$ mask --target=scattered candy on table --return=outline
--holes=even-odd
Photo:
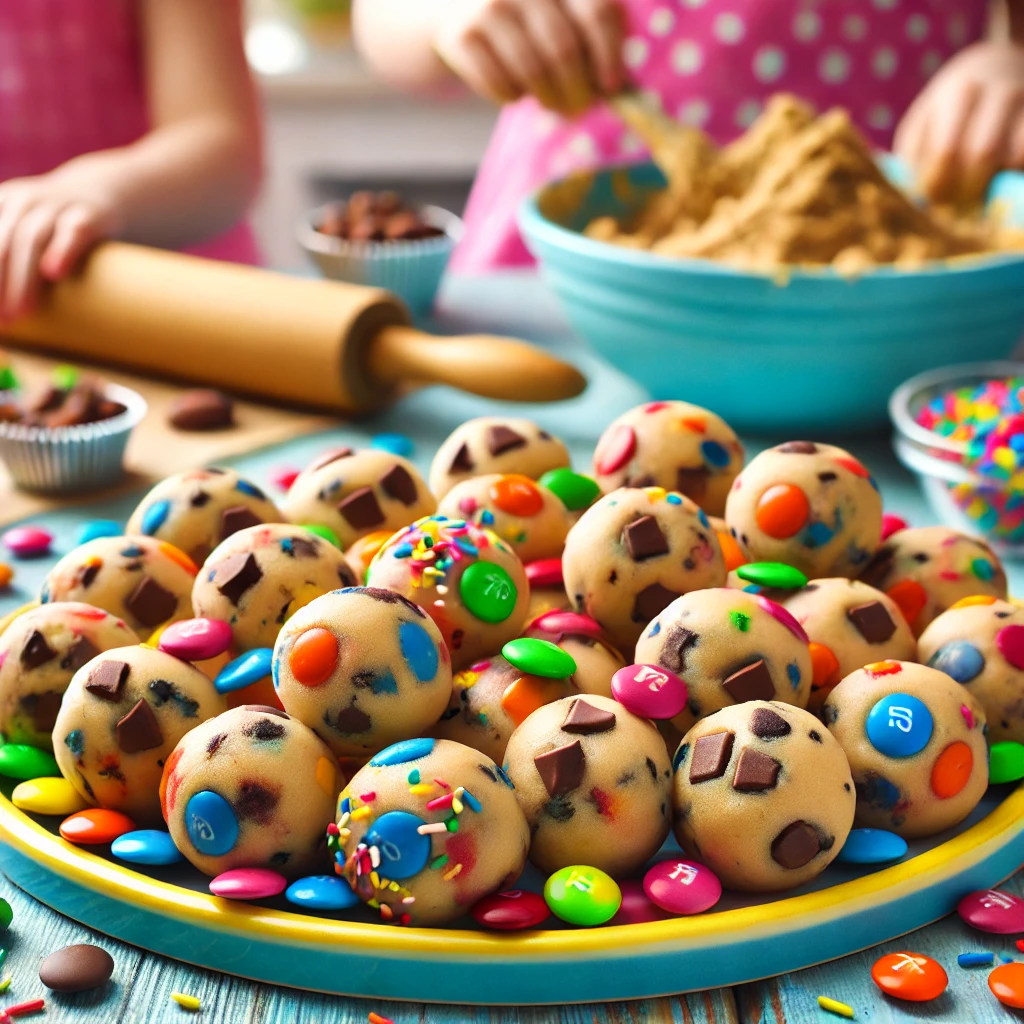
[[[392,1020],[376,1013],[374,1011],[370,1011],[368,1015],[368,1024],[393,1024]]]
[[[273,870],[262,868],[240,868],[223,872],[211,880],[209,884],[210,891],[215,895],[225,898],[240,900],[262,899],[277,895],[285,891],[287,884],[286,878]]]
[[[984,890],[971,893],[961,899],[957,906],[957,913],[968,925],[980,931],[995,934],[1015,934],[1024,933],[1024,901],[1010,893],[994,890]]]
[[[13,911],[9,903],[4,899],[0,898],[0,928],[5,929],[9,927],[13,919]]]
[[[992,744],[990,748],[989,781],[994,784],[1018,781],[1024,777],[1024,745],[1014,741],[1000,741]]]
[[[616,671],[611,680],[612,696],[630,711],[643,717],[659,720],[671,719],[679,714],[687,704],[688,692],[685,682],[670,671],[659,666],[639,664],[626,666]]]
[[[965,968],[990,965],[994,962],[995,956],[992,952],[966,952],[958,955],[957,960],[958,965]]]
[[[14,572],[13,568],[5,563],[0,563],[0,588],[5,588],[9,586],[13,580],[14,576]]]
[[[86,523],[79,529],[76,542],[80,545],[99,538],[114,537],[124,535],[124,524],[114,520],[95,520]]]
[[[1002,964],[994,969],[988,977],[988,984],[990,989],[1001,1004],[1014,1009],[1024,1009],[1024,963],[1011,962]]]
[[[9,1006],[3,1007],[0,1011],[0,1024],[5,1024],[10,1019],[24,1015],[37,1012],[45,1008],[45,1001],[41,998],[32,1000]]]
[[[643,880],[644,891],[650,900],[658,906],[671,913],[681,915],[699,914],[709,909],[718,902],[722,894],[722,884],[715,874],[704,865],[692,861],[671,859],[658,862],[647,871]]]
[[[538,927],[551,916],[551,911],[545,900],[539,894],[526,890],[511,890],[492,894],[475,904],[471,912],[473,918],[480,924],[492,929],[505,931],[530,929]]]
[[[8,991],[10,987],[12,978],[9,976],[0,981],[0,995]]]
[[[65,993],[86,991],[101,987],[110,979],[114,969],[114,960],[107,951],[93,944],[75,944],[63,948],[49,955],[42,963],[39,969],[39,977],[43,984],[54,991]]]
[[[7,743],[0,747],[0,775],[21,780],[31,780],[43,777],[60,777],[60,772],[54,757],[46,751],[28,745]]]
[[[922,954],[910,952],[898,952],[884,955],[875,962],[871,971],[873,981],[887,995],[907,1001],[922,1002],[937,998],[948,986],[947,974],[941,965],[931,958]]]
[[[101,808],[90,808],[71,815],[61,823],[59,831],[64,839],[78,845],[106,845],[124,834],[136,831],[135,822],[125,814],[117,811]]]
[[[66,816],[84,809],[88,806],[73,785],[62,777],[40,777],[21,782],[13,791],[11,799],[15,807],[28,812],[37,814]]]
[[[198,997],[184,993],[176,992],[171,994],[171,999],[183,1009],[192,1012],[198,1012],[201,1008],[201,1002]]]
[[[47,554],[50,550],[54,538],[50,532],[42,528],[33,526],[13,527],[4,532],[1,539],[6,548],[17,558],[34,558]]]
[[[544,886],[544,898],[553,913],[567,923],[585,926],[593,926],[603,924],[610,920],[619,909],[622,897],[618,884],[605,871],[582,865],[569,865],[550,875]]]
[[[183,856],[174,844],[168,831],[153,829],[146,829],[126,833],[117,837],[111,844],[111,853],[119,859],[131,863],[152,866],[164,866],[183,861]]]
[[[853,1008],[846,1004],[828,997],[819,995],[817,999],[818,1006],[822,1009],[828,1012],[844,1018],[850,1019],[854,1019],[854,1012]]]
[[[837,862],[858,865],[887,863],[898,860],[907,853],[908,845],[905,839],[898,835],[889,831],[871,828],[853,828],[837,858]]]

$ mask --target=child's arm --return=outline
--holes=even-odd
[[[594,88],[611,94],[622,87],[621,45],[623,33],[623,15],[619,0],[354,0],[353,16],[356,44],[381,76],[409,88],[441,88],[457,76],[478,94],[502,104],[531,93],[545,105],[567,113],[579,113],[592,102]]]
[[[243,50],[240,0],[140,0],[142,56],[152,130],[130,146],[82,155],[44,175],[0,183],[0,321],[29,311],[36,297],[40,276],[54,280],[66,275],[90,246],[105,236],[165,246],[181,246],[213,236],[237,222],[256,193],[260,176],[260,135],[257,105]]]

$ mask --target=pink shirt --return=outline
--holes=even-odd
[[[895,125],[927,80],[953,53],[982,37],[989,8],[985,0],[623,0],[629,27],[622,56],[633,82],[658,96],[665,111],[684,122],[704,128],[719,144],[736,136],[755,119],[769,95],[782,90],[800,95],[821,110],[837,105],[846,106],[867,136],[882,149],[890,146]],[[453,267],[468,272],[504,265],[528,264],[532,260],[516,229],[516,212],[522,199],[545,182],[577,170],[646,159],[645,147],[605,106],[598,106],[578,120],[568,123],[527,98],[503,111],[466,209],[466,236],[454,256]]]
[[[46,173],[75,156],[132,143],[149,131],[149,124],[135,0],[0,0],[0,180]],[[241,224],[227,234],[191,249],[198,254],[245,263],[260,263],[259,253],[248,226]]]

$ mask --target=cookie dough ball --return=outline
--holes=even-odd
[[[857,825],[894,831],[908,839],[933,835],[962,821],[975,807],[988,786],[988,751],[985,734],[985,713],[968,689],[936,669],[908,662],[885,661],[861,668],[844,679],[831,691],[822,708],[822,719],[847,754],[857,791]]]
[[[727,707],[698,722],[685,736],[673,759],[673,831],[683,851],[710,866],[725,887],[741,891],[770,892],[791,889],[814,879],[835,859],[847,838],[854,820],[855,794],[850,768],[842,747],[811,713],[787,704],[760,700]]]
[[[571,466],[569,452],[563,442],[527,419],[507,417],[481,417],[468,421],[457,427],[441,445],[432,461],[429,477],[430,490],[440,501],[458,482],[472,477],[490,474],[520,474],[536,480],[549,470]]]
[[[703,511],[687,497],[655,487],[642,489],[623,488],[606,495],[588,510],[568,534],[563,560],[564,585],[576,611],[587,614],[602,626],[614,646],[628,656],[648,623],[679,596],[690,591],[722,586],[727,578],[720,544]]]
[[[491,474],[463,481],[455,485],[439,503],[438,512],[451,518],[463,518],[491,530],[508,543],[524,563],[560,557],[571,524],[569,514],[561,500],[545,487],[520,474]]]
[[[518,636],[526,616],[529,600],[529,586],[522,564],[509,545],[490,531],[463,520],[453,520],[439,515],[425,518],[393,536],[371,563],[367,578],[367,585],[393,590],[422,607],[438,626],[450,652],[455,671],[468,666]]]
[[[701,407],[682,401],[654,401],[626,412],[611,423],[598,441],[593,460],[595,476],[603,492],[608,493],[620,487],[657,486],[687,495],[710,515],[722,515],[731,485],[743,466],[744,451],[734,431],[721,417]]]
[[[360,538],[345,550],[345,557],[357,580],[361,582],[365,580],[369,566],[379,550],[393,536],[393,531],[375,531]]]
[[[405,741],[386,748],[355,774],[340,796],[338,804],[338,840],[334,854],[352,888],[364,902],[375,901],[384,920],[416,926],[441,924],[461,916],[483,897],[514,884],[525,864],[530,834],[508,777],[498,765],[476,750],[452,741],[423,738]]]
[[[376,588],[348,588],[320,596],[296,613],[282,629],[274,649],[273,674],[278,697],[287,712],[315,731],[326,741],[337,757],[367,756],[397,741],[421,735],[433,726],[447,706],[452,690],[451,660],[438,628],[422,609],[393,591]]]
[[[857,576],[880,546],[882,505],[876,484],[867,469],[843,449],[821,443],[793,441],[762,452],[737,477],[728,496],[725,517],[732,531],[755,561],[781,562],[797,567],[809,577]]]
[[[325,833],[332,816],[341,777],[329,749],[313,731],[278,709],[257,704],[233,708],[197,727],[180,741],[168,758],[160,785],[160,805],[174,844],[195,867],[211,877],[236,868],[255,867],[270,868],[288,876],[322,872],[328,862]]]
[[[17,616],[0,636],[0,733],[11,743],[27,744],[47,750],[52,750],[52,734],[63,695],[75,673],[98,654],[111,649],[138,644],[139,639],[125,623],[101,609],[75,602],[64,602],[40,606]]]
[[[295,525],[268,524],[242,530],[232,535],[213,551],[199,572],[192,595],[192,607],[196,617],[217,619],[231,624],[234,649],[241,652],[257,648],[273,648],[282,627],[294,613],[317,597],[343,586],[353,586],[357,582],[342,552],[320,537]]]
[[[606,641],[598,623],[571,612],[567,615],[547,613],[531,620],[523,634],[527,637],[541,639],[553,643],[571,656],[576,664],[576,670],[570,678],[580,692],[612,697],[611,679],[618,670],[626,665],[625,658]]]
[[[639,869],[660,847],[669,831],[671,803],[671,767],[662,739],[652,722],[634,715],[612,699],[594,695],[562,698],[535,711],[513,734],[506,751],[506,769],[531,830],[530,860],[546,874],[568,865],[586,864],[621,878]]]
[[[919,661],[950,676],[959,683],[981,704],[986,716],[989,742],[1011,741],[1024,742],[1024,608],[989,596],[965,599],[934,619],[923,632],[918,644]]]
[[[765,594],[782,604],[799,622],[810,639],[813,677],[808,708],[816,714],[831,689],[844,677],[870,663],[886,660],[916,661],[917,643],[898,605],[884,594],[861,582],[838,577],[810,581],[804,588],[788,592],[773,590]]]
[[[730,705],[753,701],[775,701],[803,708],[807,706],[812,678],[812,660],[806,635],[784,608],[760,595],[723,588],[695,591],[674,601],[650,625],[636,646],[635,663],[658,665],[686,680],[689,696],[687,708],[671,722],[683,733],[696,721]]]
[[[983,594],[1004,600],[1007,596],[1007,577],[999,560],[989,547],[981,541],[943,526],[901,529],[887,540],[860,574],[861,580],[885,593],[899,605],[916,636],[920,636],[930,622],[962,598]]]
[[[289,489],[285,502],[285,511],[290,522],[327,527],[335,533],[345,550],[361,537],[372,532],[393,532],[435,511],[436,501],[415,466],[405,458],[383,450],[342,448],[324,455],[301,472]]]
[[[144,828],[160,822],[159,785],[165,762],[183,736],[224,710],[225,702],[208,677],[188,663],[153,648],[136,646],[105,651],[74,674],[65,695],[52,732],[54,753],[62,774],[90,804],[123,812]]]
[[[171,622],[191,617],[191,594],[197,570],[196,566],[186,554],[168,543],[139,535],[97,538],[76,548],[57,562],[43,584],[39,600],[44,604],[59,602],[85,602],[122,619],[143,642],[159,627]]]

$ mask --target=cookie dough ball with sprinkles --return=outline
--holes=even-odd
[[[325,830],[332,818],[340,777],[330,750],[313,731],[278,709],[257,705],[242,705],[209,720],[184,737],[168,758],[160,785],[160,805],[174,844],[197,869],[211,877],[236,868],[269,868],[288,876],[322,872],[327,859]]]
[[[523,636],[545,640],[556,645],[573,659],[576,667],[570,678],[580,692],[612,697],[611,682],[613,675],[626,664],[625,659],[608,641],[597,622],[577,613],[554,611],[540,615],[529,622]]]
[[[930,622],[961,599],[979,595],[1007,599],[1007,578],[1001,562],[989,547],[981,541],[943,526],[900,529],[887,540],[860,574],[860,579],[885,593],[900,606],[915,635],[920,636]]]
[[[416,467],[404,457],[382,450],[341,448],[322,456],[301,472],[289,489],[285,501],[285,510],[291,522],[327,527],[339,538],[342,548],[347,549],[361,537],[374,532],[393,532],[436,510],[436,502]]]
[[[522,564],[509,545],[490,531],[464,521],[438,515],[424,518],[394,536],[376,555],[367,574],[367,585],[396,591],[424,609],[438,626],[450,652],[454,670],[470,666],[484,656],[501,649],[506,642],[518,636],[525,619],[529,602],[529,585]]]
[[[196,566],[184,552],[163,541],[138,535],[103,537],[85,543],[64,556],[51,570],[42,587],[40,601],[44,604],[70,601],[91,604],[121,619],[145,642],[159,626],[191,616],[190,597],[197,571]]]
[[[257,648],[273,648],[282,627],[294,613],[316,598],[341,586],[355,586],[355,577],[342,552],[320,537],[295,525],[268,524],[242,530],[230,536],[213,551],[199,572],[192,595],[192,606],[196,617],[218,619],[231,625],[234,649],[241,652]]]
[[[106,651],[82,667],[71,680],[52,731],[54,752],[61,773],[90,804],[125,813],[142,828],[160,821],[159,786],[165,763],[183,736],[225,709],[225,702],[206,675],[188,663],[151,647],[135,646]]]
[[[507,417],[481,417],[467,421],[456,428],[441,445],[432,461],[429,477],[430,490],[440,501],[458,482],[474,477],[491,474],[520,474],[536,480],[549,471],[570,466],[570,453],[563,442],[527,419]]]
[[[687,495],[710,515],[722,515],[731,485],[743,466],[744,451],[734,431],[721,417],[701,407],[682,401],[655,401],[632,409],[613,421],[599,439],[593,461],[596,478],[603,492],[608,493],[620,487],[657,486]]]
[[[282,522],[284,517],[274,504],[260,489],[233,470],[212,468],[186,471],[168,477],[156,485],[142,500],[129,519],[125,532],[149,536],[170,543],[186,553],[197,564],[201,564],[218,544],[240,529],[271,522]]]
[[[695,722],[730,705],[754,700],[777,701],[802,708],[807,706],[812,678],[812,660],[806,633],[784,608],[763,596],[724,588],[695,591],[672,602],[649,626],[636,646],[635,663],[663,667],[686,681],[689,695],[687,707],[671,722],[683,733]]]
[[[561,500],[545,487],[520,474],[491,474],[459,482],[441,501],[437,510],[450,518],[463,518],[492,531],[509,544],[524,563],[561,556],[566,536],[571,524],[569,513]]]
[[[670,760],[659,732],[650,721],[632,714],[615,700],[595,695],[562,698],[535,711],[514,733],[506,750],[506,768],[531,830],[530,860],[547,874],[569,865],[586,864],[616,877],[626,876],[640,868],[660,847],[670,828],[671,796]]]
[[[330,830],[329,844],[338,872],[346,878],[357,895],[386,921],[413,926],[442,924],[462,916],[484,897],[512,886],[525,866],[530,833],[505,771],[480,752],[452,741],[423,738],[400,742],[379,753],[354,775],[339,797],[337,825]]]
[[[798,568],[809,577],[857,576],[878,549],[881,537],[882,505],[877,486],[866,468],[842,448],[808,441],[791,441],[760,453],[737,477],[728,496],[725,517],[733,533],[756,561],[781,562]]]
[[[339,757],[365,757],[397,741],[421,735],[433,726],[447,706],[452,690],[451,660],[438,628],[422,609],[395,592],[376,588],[348,588],[321,596],[295,614],[282,629],[274,649],[273,676],[279,699],[290,715],[316,731]]]
[[[722,586],[727,578],[720,544],[704,512],[687,497],[655,487],[640,489],[623,488],[608,494],[587,510],[568,535],[563,560],[565,588],[573,602],[573,609],[597,621],[617,649],[628,656],[648,624],[677,597],[690,591]]]
[[[709,866],[726,888],[756,892],[782,891],[802,885],[819,875],[839,854],[854,821],[855,795],[849,764],[841,746],[811,713],[787,704],[757,700],[725,708],[697,723],[684,737],[673,759],[673,831],[684,852]]]
[[[9,743],[26,744],[48,750],[52,749],[52,734],[63,695],[75,673],[93,658],[106,650],[138,644],[139,639],[123,621],[98,608],[75,602],[64,602],[40,606],[18,616],[0,635],[0,732]]]
[[[922,634],[918,645],[919,661],[949,675],[980,703],[986,716],[989,743],[1008,741],[1024,743],[1024,608],[988,595],[964,599],[932,621]]]
[[[966,687],[936,669],[908,662],[885,661],[867,666],[844,678],[832,691],[822,707],[822,719],[847,754],[857,789],[857,825],[893,831],[907,839],[933,835],[962,821],[974,809],[988,786],[988,751],[985,732],[986,718],[981,705]]]

